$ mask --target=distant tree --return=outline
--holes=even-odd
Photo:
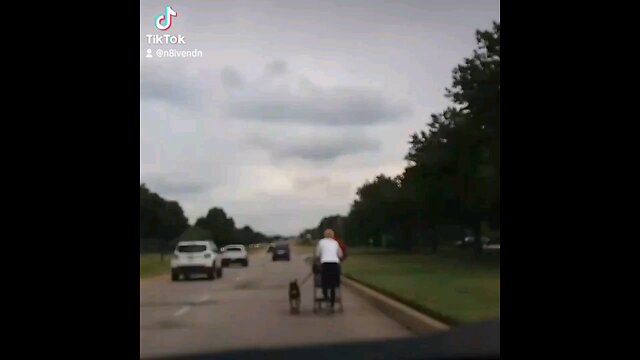
[[[236,229],[235,234],[235,242],[241,244],[247,245],[255,243],[258,243],[256,233],[248,226],[244,226],[244,227],[240,229]]]
[[[153,239],[162,241],[164,248],[173,240],[185,231],[189,226],[188,221],[179,203],[175,201],[168,201],[157,194],[150,191],[145,184],[140,184],[140,239]],[[166,249],[158,249],[162,254]]]
[[[232,218],[228,217],[227,216],[223,209],[215,207],[210,209],[205,217],[198,218],[195,225],[204,229],[208,230],[216,244],[221,247],[233,243],[235,234],[235,224]]]
[[[346,222],[346,217],[339,215],[334,215],[323,218],[319,223],[314,232],[320,237],[324,237],[324,232],[326,229],[330,229],[334,230],[335,234],[340,237],[345,238]]]
[[[397,211],[393,208],[398,205],[399,195],[399,185],[397,181],[384,175],[379,175],[371,182],[367,182],[357,190],[357,196],[351,208],[347,221],[347,228],[348,238],[353,239],[355,243],[364,244],[370,238],[374,239],[374,242],[379,245],[383,245],[383,239],[397,232]]]
[[[268,237],[262,233],[260,232],[256,232],[255,234],[255,238],[257,243],[264,243],[268,242]]]
[[[179,236],[178,241],[186,241],[207,240],[211,240],[212,238],[211,234],[209,231],[198,226],[192,226],[187,229]]]
[[[180,235],[189,227],[188,219],[184,214],[183,210],[177,201],[168,201],[163,204],[164,205],[161,211],[162,222],[161,229],[162,229],[160,237],[164,240],[169,241],[176,239]]]

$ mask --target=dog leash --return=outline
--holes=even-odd
[[[312,274],[313,276],[313,271],[311,272],[301,281],[300,286],[304,284],[311,276]]]

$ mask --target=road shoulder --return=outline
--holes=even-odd
[[[450,326],[383,294],[380,292],[343,275],[342,278],[342,283],[359,296],[389,317],[418,335],[429,334],[439,331],[445,331],[450,329]],[[309,264],[312,260],[312,256],[303,254],[305,263]]]
[[[388,316],[409,329],[413,332],[420,335],[425,334],[431,334],[437,331],[445,331],[451,329],[448,325],[432,318],[375,290],[368,287],[344,276],[341,279],[344,285],[371,304],[379,310]]]

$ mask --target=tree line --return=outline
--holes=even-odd
[[[245,245],[270,241],[275,239],[267,236],[260,232],[256,232],[249,226],[245,226],[241,228],[236,228],[233,218],[228,216],[222,208],[214,207],[203,217],[198,218],[195,223],[195,227],[208,231],[211,239],[215,241],[218,246],[224,246],[232,243],[237,244],[245,244]]]
[[[182,208],[177,201],[170,201],[163,198],[159,195],[149,190],[146,184],[140,184],[140,239],[158,239],[166,241],[176,238],[184,232],[189,226],[188,220],[184,213]]]
[[[170,201],[151,191],[145,184],[140,184],[140,230],[141,248],[151,242],[155,245],[154,249],[159,247],[164,251],[168,250],[177,240],[214,240],[219,247],[233,243],[249,245],[255,243],[274,241],[282,237],[278,236],[270,237],[255,231],[249,226],[237,228],[232,217],[227,216],[223,209],[216,207],[210,209],[205,216],[198,218],[192,227],[178,201]]]
[[[437,252],[439,244],[444,237],[440,229],[448,225],[456,225],[469,230],[469,235],[475,236],[474,248],[478,254],[482,252],[481,235],[483,229],[497,229],[499,235],[500,219],[500,24],[495,22],[490,30],[476,32],[477,47],[472,55],[454,68],[452,86],[446,90],[446,96],[453,104],[440,113],[433,114],[426,128],[411,135],[405,160],[409,163],[402,174],[392,177],[382,174],[360,186],[347,216],[335,215],[323,218],[317,227],[305,230],[299,235],[305,237],[309,234],[317,239],[325,227],[339,228],[348,243],[355,245],[367,244],[392,246],[405,249],[413,249],[419,244],[428,244],[433,252]]]

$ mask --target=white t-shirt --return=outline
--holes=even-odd
[[[340,263],[340,259],[343,255],[339,244],[336,240],[329,238],[322,238],[318,243],[316,249],[316,256],[320,258],[320,263]]]

